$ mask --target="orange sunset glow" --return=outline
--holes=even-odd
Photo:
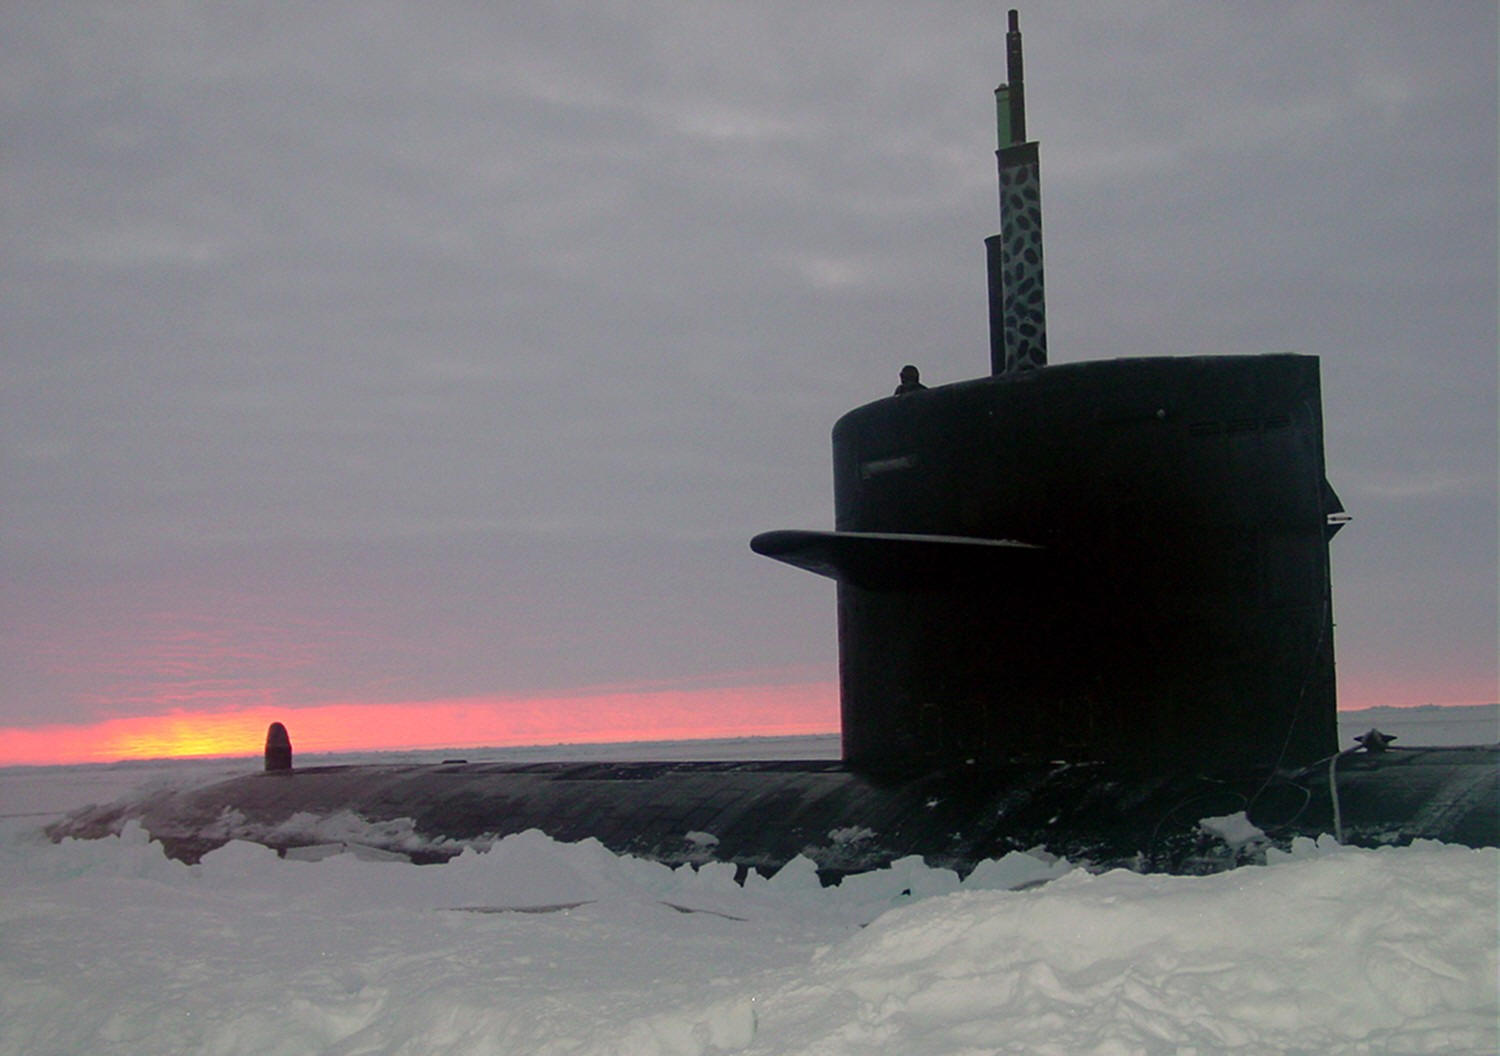
[[[296,753],[672,740],[832,733],[838,730],[838,686],[831,682],[804,682],[784,685],[680,690],[629,690],[583,691],[569,695],[522,697],[481,696],[398,703],[333,703],[301,707],[251,707],[228,711],[175,709],[166,713],[116,718],[93,723],[0,728],[0,765],[55,765],[151,759],[259,755],[270,722],[281,721],[288,727]],[[1417,693],[1382,692],[1343,696],[1341,711],[1379,705],[1471,704],[1483,701],[1439,699]]]
[[[231,711],[176,710],[161,714],[117,718],[90,724],[0,728],[0,765],[102,763],[124,760],[260,754],[268,725],[277,720],[287,725],[296,752],[388,750],[788,735],[833,732],[838,728],[838,686],[825,681],[784,685],[708,689],[604,691],[542,697],[474,697],[403,703],[334,703],[303,707],[254,707]]]

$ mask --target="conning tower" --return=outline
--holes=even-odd
[[[835,531],[767,531],[750,542],[756,552],[837,579],[843,753],[847,764],[870,772],[996,765],[1011,759],[1111,760],[1225,773],[1307,763],[1337,750],[1328,540],[1345,517],[1325,477],[1318,359],[1299,355],[1186,355],[1047,365],[1037,143],[1027,140],[1018,14],[1010,12],[1007,83],[998,90],[1001,233],[988,239],[991,375],[876,401],[845,414],[834,426]]]

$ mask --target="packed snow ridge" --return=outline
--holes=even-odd
[[[336,854],[317,861],[290,860],[254,843],[232,842],[191,867],[169,859],[133,824],[117,838],[48,844],[34,824],[15,819],[0,826],[0,1053],[326,1053],[737,1054],[1218,1053],[1492,1053],[1497,1051],[1496,852],[1430,843],[1371,851],[1300,839],[1289,853],[1267,849],[1265,866],[1199,877],[1090,872],[1019,853],[982,865],[964,880],[910,858],[825,889],[807,858],[737,884],[730,864],[671,867],[610,853],[594,841],[562,845],[532,830],[429,867]],[[1234,817],[1205,820],[1227,840],[1255,841],[1256,834]]]

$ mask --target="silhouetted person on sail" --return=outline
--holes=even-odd
[[[898,396],[917,391],[927,389],[920,381],[918,368],[909,364],[902,367],[899,375],[900,383],[896,388],[893,395]]]

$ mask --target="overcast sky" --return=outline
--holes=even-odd
[[[7,4],[0,16],[0,308],[3,594],[0,604],[0,728],[164,711],[558,692],[601,686],[718,687],[836,679],[833,585],[749,553],[749,536],[772,527],[832,527],[828,429],[843,411],[889,393],[907,360],[935,385],[988,371],[983,238],[998,228],[992,88],[1004,78],[1004,5],[983,2],[107,3]],[[1303,352],[1322,356],[1329,476],[1355,520],[1332,544],[1342,704],[1496,699],[1496,5],[1490,1],[1264,3],[1104,0],[1024,6],[1029,130],[1041,143],[1051,362],[1156,354]]]

